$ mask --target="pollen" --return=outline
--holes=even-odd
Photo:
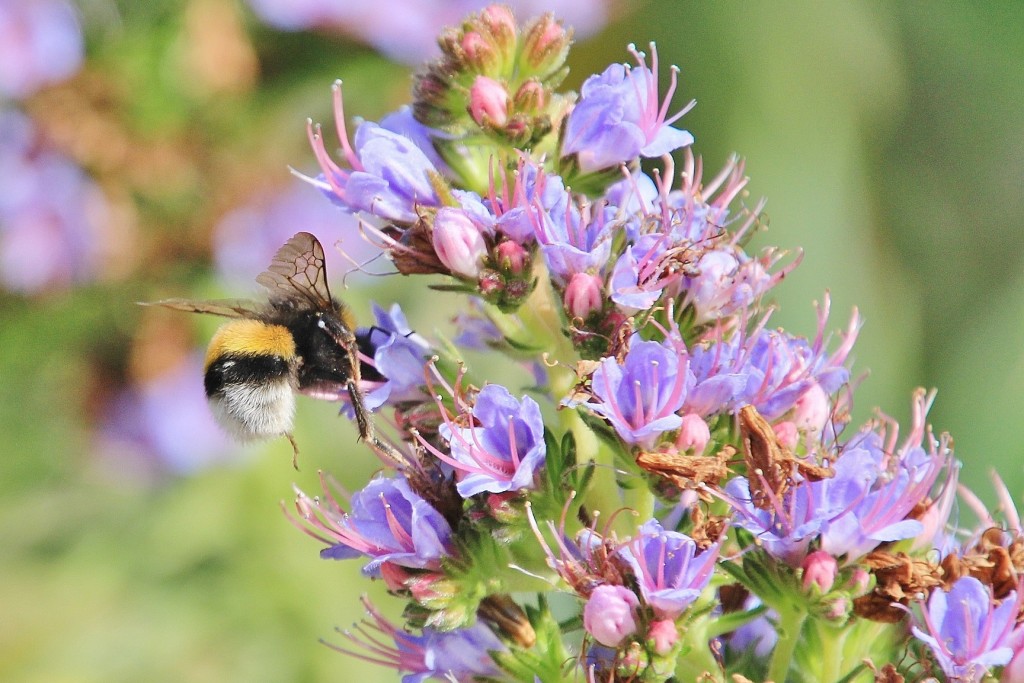
[[[286,327],[279,325],[272,325],[257,320],[243,319],[230,322],[219,328],[212,338],[206,354],[204,368],[208,368],[216,359],[228,355],[270,355],[289,359],[295,356],[296,350],[294,338]]]

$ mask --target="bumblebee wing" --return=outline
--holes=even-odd
[[[269,268],[256,278],[257,282],[269,290],[271,300],[291,299],[317,309],[331,309],[333,305],[326,278],[324,249],[315,236],[307,232],[299,232],[286,242],[278,251],[272,260]]]
[[[260,313],[257,303],[249,301],[239,300],[196,301],[184,299],[167,299],[153,302],[138,302],[142,305],[149,306],[159,306],[187,312],[212,314],[230,318],[258,318]]]

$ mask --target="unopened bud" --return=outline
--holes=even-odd
[[[601,309],[603,305],[603,280],[598,276],[587,273],[574,273],[565,289],[564,302],[566,311],[574,318],[586,319],[593,312]]]
[[[493,4],[481,10],[479,14],[480,25],[487,30],[498,47],[505,51],[509,51],[515,44],[517,29],[515,19],[511,10],[507,5]]]
[[[459,43],[465,65],[472,67],[475,71],[487,71],[497,62],[497,52],[494,45],[484,36],[474,31],[468,31],[461,38]]]
[[[793,450],[796,446],[799,440],[799,432],[796,424],[792,421],[784,421],[777,424],[772,425],[773,432],[779,445],[788,450]]]
[[[536,19],[525,31],[526,35],[523,41],[523,56],[533,75],[542,78],[550,75],[563,66],[571,41],[571,34],[549,13]]]
[[[469,112],[475,122],[482,126],[503,127],[508,119],[508,112],[509,96],[505,86],[493,79],[486,76],[477,76],[470,90]]]
[[[676,444],[679,450],[688,452],[694,455],[701,455],[710,440],[710,431],[706,421],[701,416],[694,413],[690,413],[683,416]]]
[[[480,231],[465,212],[450,206],[439,209],[434,219],[432,234],[432,240],[435,253],[440,261],[447,267],[452,274],[468,278],[474,278],[480,273],[480,263],[486,252],[486,243]]]
[[[506,240],[499,244],[496,249],[496,261],[502,270],[515,275],[520,275],[528,268],[530,259],[529,253],[523,246],[516,242],[510,240]]]
[[[546,105],[549,98],[547,90],[544,87],[537,79],[530,79],[520,86],[513,97],[513,105],[516,111],[534,114],[542,110]]]
[[[812,434],[820,434],[828,420],[831,413],[831,409],[828,396],[819,384],[815,382],[801,394],[794,404],[794,415],[793,420],[798,428]]]
[[[818,550],[809,554],[802,563],[803,575],[803,587],[806,592],[812,585],[816,585],[823,592],[829,591],[834,583],[838,568],[837,562],[833,556],[822,550]]]
[[[608,647],[617,647],[628,637],[636,632],[636,610],[639,605],[639,600],[633,592],[623,586],[605,584],[595,588],[585,606],[583,612],[584,629],[599,643]]]
[[[670,653],[678,641],[679,634],[674,621],[667,619],[652,622],[646,638],[652,642],[654,652],[660,656],[664,656]]]

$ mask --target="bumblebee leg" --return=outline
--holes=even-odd
[[[354,413],[360,440],[364,441],[380,456],[385,457],[396,463],[402,463],[407,460],[395,447],[383,441],[376,436],[371,417],[363,402],[363,396],[356,379],[351,379],[346,383]]]
[[[285,432],[284,435],[287,438],[293,449],[293,467],[297,472],[299,469],[297,463],[297,459],[299,452],[297,444],[293,436],[290,432]]]

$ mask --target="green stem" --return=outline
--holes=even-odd
[[[579,357],[562,330],[563,323],[558,299],[550,284],[550,277],[539,264],[535,273],[539,284],[518,312],[525,333],[531,344],[548,349],[548,362],[556,364],[549,368],[550,393],[556,402],[568,395],[578,380],[575,370]],[[607,445],[602,443],[586,425],[574,409],[561,409],[556,412],[563,430],[572,432],[575,438],[577,451],[577,466],[592,461],[597,465],[584,501],[589,510],[601,512],[606,520],[613,512],[623,507],[623,502],[615,477],[615,454]],[[649,503],[639,498],[637,504],[645,508],[653,505],[653,498]]]
[[[767,678],[778,683],[784,683],[787,679],[787,675],[793,662],[794,656],[807,615],[803,609],[777,609],[780,618],[778,631],[779,639],[774,650]]]
[[[839,681],[845,673],[843,665],[844,661],[843,652],[845,641],[849,630],[836,627],[822,620],[817,620],[815,624],[822,649],[821,656],[820,681]]]

